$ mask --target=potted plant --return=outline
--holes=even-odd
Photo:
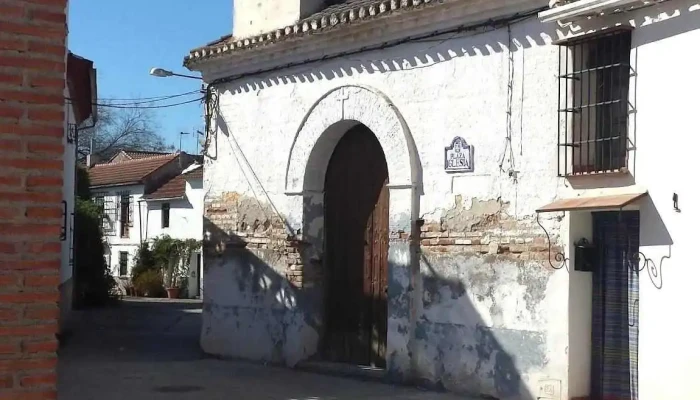
[[[201,247],[201,242],[193,239],[180,240],[171,238],[170,236],[165,235],[154,240],[153,251],[163,271],[164,285],[168,295],[171,299],[180,297],[181,285],[182,280],[187,278],[187,274],[192,253]]]

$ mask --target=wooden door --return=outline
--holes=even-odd
[[[387,278],[389,198],[387,166],[381,146],[372,132],[361,125],[350,130],[341,138],[329,162],[325,185],[325,329],[322,344],[322,356],[328,361],[385,367],[387,323]]]

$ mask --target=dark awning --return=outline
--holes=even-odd
[[[592,197],[581,197],[558,200],[537,209],[537,213],[564,211],[581,211],[607,209],[622,208],[630,204],[647,195],[648,191],[642,193],[622,194],[616,195]]]

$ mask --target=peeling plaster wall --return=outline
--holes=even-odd
[[[433,42],[409,44],[226,84],[218,91],[221,111],[213,123],[217,133],[212,139],[205,165],[205,302],[202,346],[209,353],[294,364],[314,356],[322,326],[320,316],[323,238],[323,195],[320,187],[287,194],[288,165],[307,165],[308,160],[294,160],[294,154],[308,154],[316,142],[295,139],[309,112],[332,90],[349,85],[369,87],[384,95],[403,118],[413,144],[401,138],[396,120],[390,113],[375,114],[385,101],[378,94],[367,102],[356,101],[354,91],[323,100],[320,105],[333,111],[318,117],[330,124],[350,115],[369,115],[376,131],[391,131],[395,137],[379,137],[381,143],[400,143],[383,151],[398,176],[409,169],[417,188],[394,188],[390,190],[392,238],[389,253],[388,376],[399,381],[417,381],[451,390],[509,399],[536,399],[541,380],[554,381],[566,399],[568,328],[568,275],[548,267],[544,233],[535,223],[535,209],[555,198],[561,186],[556,176],[556,90],[545,89],[556,84],[558,49],[548,44],[555,35],[533,19],[508,28]],[[458,135],[475,147],[475,172],[466,174],[447,174],[444,170],[444,149]],[[558,246],[560,218],[544,216],[543,221]],[[395,158],[407,148],[416,147],[415,161]],[[419,218],[426,222],[420,234],[410,226]],[[396,182],[390,170],[390,185],[404,185],[411,182]],[[290,240],[299,241],[300,247],[285,245]],[[312,164],[317,171],[325,166],[321,162]]]
[[[567,369],[566,350],[566,328],[560,324],[567,319],[566,311],[567,277],[548,266],[545,260],[550,256],[541,231],[527,218],[516,220],[504,213],[505,203],[472,201],[472,209],[464,209],[459,195],[455,208],[445,212],[440,224],[434,223],[423,228],[421,244],[420,267],[422,299],[417,305],[419,315],[416,330],[415,358],[419,376],[453,391],[475,393],[500,399],[534,398],[541,382],[552,378],[566,382],[567,376],[558,374]]]
[[[300,289],[302,283],[301,256],[304,252],[303,246],[288,237],[283,222],[272,207],[254,198],[234,192],[226,192],[217,197],[208,196],[205,209],[204,228],[204,305],[201,344],[204,351],[213,354],[293,365],[315,353],[318,340],[318,320],[320,311],[317,292],[309,284],[303,294]],[[306,268],[311,272],[312,266]]]

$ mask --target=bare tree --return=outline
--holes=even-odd
[[[141,108],[115,108],[107,106],[98,106],[98,123],[92,128],[86,129],[80,132],[78,138],[78,149],[80,156],[84,157],[91,152],[103,159],[107,159],[122,150],[161,151],[172,151],[175,147],[166,145],[164,137],[158,134],[152,110]]]

